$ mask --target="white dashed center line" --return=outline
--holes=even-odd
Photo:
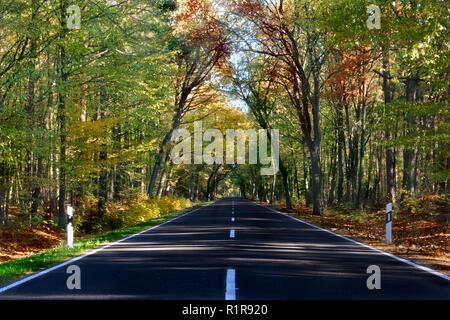
[[[235,275],[235,269],[229,269],[227,270],[226,285],[225,300],[236,300],[236,294]]]

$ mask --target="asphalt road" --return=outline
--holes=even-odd
[[[450,280],[444,278],[343,238],[298,221],[247,200],[239,198],[226,198],[191,212],[160,226],[108,246],[96,252],[58,266],[43,274],[39,273],[23,279],[20,283],[0,288],[0,299],[187,299],[191,300],[258,299],[450,299]],[[69,290],[66,283],[69,275],[66,271],[71,264],[79,267],[81,289]],[[367,274],[367,268],[373,264],[380,268],[380,289],[369,290],[366,283],[371,274]]]

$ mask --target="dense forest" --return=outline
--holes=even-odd
[[[0,220],[2,225],[39,223],[44,220],[53,220],[60,228],[66,225],[66,205],[73,205],[77,216],[84,217],[85,229],[114,208],[138,201],[150,203],[156,199],[189,199],[205,201],[228,195],[237,195],[264,202],[282,201],[288,209],[300,204],[312,208],[314,215],[322,215],[324,208],[343,207],[353,210],[384,207],[388,202],[397,203],[433,194],[449,202],[450,182],[449,123],[449,64],[448,3],[442,0],[401,0],[397,1],[363,0],[115,0],[2,0],[0,4]],[[225,135],[227,129],[279,129],[279,172],[274,175],[260,175],[261,163],[174,164],[170,157],[175,129],[185,128],[193,133],[196,121],[202,121],[203,131],[213,127]]]

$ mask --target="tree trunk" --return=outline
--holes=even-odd
[[[346,201],[350,201],[352,193],[351,190],[351,184],[353,180],[353,178],[352,180],[354,168],[353,167],[353,158],[354,160],[353,151],[352,135],[351,133],[349,116],[348,105],[344,105],[346,124],[348,150],[349,148],[348,157],[346,163]]]
[[[310,193],[311,195],[310,188],[310,178],[308,172],[307,160],[308,161],[307,155],[305,150],[305,146],[303,146],[303,171],[304,183],[303,183],[305,195],[305,206],[308,207],[309,207],[311,202],[311,198]]]
[[[403,186],[406,190],[410,192],[414,192],[415,184],[415,168],[413,164],[413,160],[415,155],[415,151],[409,148],[403,149],[403,162],[404,166],[403,171]],[[417,96],[417,92],[418,82],[416,78],[414,73],[412,72],[410,77],[406,80],[406,100],[411,103],[415,103]],[[414,117],[409,116],[411,117],[407,117],[407,121],[408,129],[406,130],[406,134],[410,134],[413,133]]]
[[[308,145],[311,161],[311,173],[312,187],[311,191],[312,193],[313,215],[321,215],[323,205],[321,185],[322,180],[321,171],[320,158],[319,149],[316,143],[311,143]]]
[[[173,133],[178,127],[180,123],[186,100],[187,97],[179,104],[172,121],[172,126],[169,132],[165,136],[160,145],[158,153],[153,170],[148,190],[148,197],[151,199],[153,196],[153,192],[155,185],[157,177],[165,151],[167,145],[170,140]]]
[[[363,203],[362,204],[363,198],[363,192],[362,190],[364,174],[364,165],[365,143],[365,129],[366,111],[366,107],[365,104],[362,108],[361,123],[361,130],[360,145],[359,166],[358,179],[357,196],[355,206],[355,208],[359,208],[362,207]]]
[[[299,201],[301,192],[300,191],[300,187],[298,177],[298,171],[296,163],[294,161],[294,179],[296,190],[297,197],[297,201]]]
[[[66,224],[65,209],[66,187],[66,113],[66,98],[65,94],[68,76],[65,70],[64,70],[66,62],[65,49],[62,43],[59,46],[59,54],[58,73],[60,78],[61,84],[58,91],[59,98],[58,109],[58,117],[60,141],[59,164],[59,193],[57,222],[59,227],[64,228]],[[65,0],[60,0],[60,25],[62,30],[61,35],[61,42],[64,38],[66,33],[66,18],[65,20],[67,4]]]
[[[387,196],[387,201],[394,203],[396,202],[395,181],[395,172],[394,155],[391,147],[387,147],[386,152],[386,174]],[[383,84],[384,100],[385,106],[392,102],[392,93],[391,78],[389,66],[389,50],[385,55],[383,59]],[[385,138],[388,142],[392,140],[392,134],[386,126]]]
[[[345,146],[345,135],[344,130],[343,117],[342,113],[341,106],[338,106],[337,114],[338,146],[337,150],[338,156],[338,175],[337,196],[337,200],[339,204],[343,202],[343,193],[344,173],[344,166],[343,157],[342,153],[346,151],[344,150]]]
[[[106,144],[102,144],[99,156],[100,163],[102,164],[102,168],[100,173],[98,187],[98,192],[99,196],[98,203],[98,214],[103,216],[104,206],[107,200],[108,192],[107,184],[108,173],[106,161],[107,161],[107,148]],[[100,102],[100,120],[104,120],[106,116],[106,103],[107,99],[105,89],[103,88],[101,93]]]
[[[33,129],[36,126],[35,121],[35,86],[37,78],[36,73],[36,49],[37,43],[35,35],[32,35],[30,42],[30,53],[31,57],[29,65],[29,75],[27,103],[26,107],[28,116],[29,127],[32,131],[31,133],[32,137],[30,137],[34,140],[36,139],[35,134]],[[32,150],[29,149],[27,157],[29,179],[29,183],[31,188],[32,194],[32,202],[31,209],[30,213],[37,213],[38,209],[40,189],[39,182],[35,179],[33,170],[34,164],[34,155]],[[31,24],[35,23],[36,18],[39,4],[36,0],[32,0],[32,5]]]
[[[288,172],[280,157],[279,162],[279,168],[282,175],[283,184],[285,193],[286,201],[286,208],[290,210],[293,210],[290,193],[289,189],[288,178]]]
[[[333,146],[333,149],[331,153],[330,162],[329,175],[331,178],[331,183],[329,189],[328,201],[328,205],[332,206],[334,204],[335,200],[336,179],[336,175],[337,167],[336,163],[337,151],[337,146],[336,142]]]

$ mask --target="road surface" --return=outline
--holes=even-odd
[[[242,198],[225,198],[179,217],[169,222],[103,248],[92,253],[64,263],[42,273],[37,273],[0,289],[0,299],[187,299],[191,300],[290,299],[450,299],[450,279],[423,270],[387,255],[286,216]],[[68,289],[67,281],[71,274],[66,272],[70,265],[78,265],[80,272],[80,289]],[[367,268],[373,265],[380,267],[380,289],[368,289],[367,280],[372,275],[367,273]]]

